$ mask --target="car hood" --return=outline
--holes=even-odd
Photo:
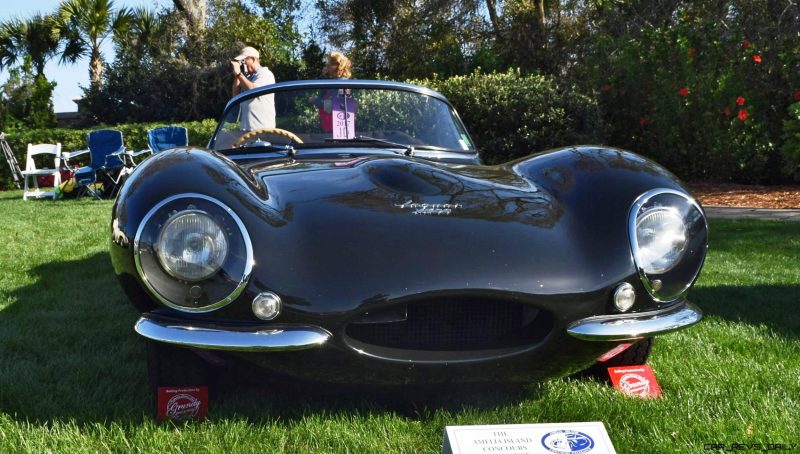
[[[562,194],[535,183],[522,166],[512,164],[501,166],[448,165],[401,156],[379,156],[346,160],[293,160],[249,167],[249,173],[264,184],[271,228],[251,228],[257,264],[254,272],[258,285],[287,296],[296,304],[323,307],[332,312],[349,310],[366,301],[387,300],[455,289],[557,295],[596,291],[633,273],[626,231],[627,207],[601,220],[611,225],[589,230],[579,209],[567,212]]]

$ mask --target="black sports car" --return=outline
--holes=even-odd
[[[454,109],[442,95],[424,87],[392,82],[345,80],[280,83],[247,91],[231,100],[207,148],[177,148],[150,157],[135,170],[120,192],[113,210],[111,254],[115,270],[132,302],[142,313],[134,329],[148,340],[149,369],[154,385],[180,385],[184,371],[209,363],[243,360],[286,374],[328,382],[389,384],[534,380],[581,371],[601,360],[610,365],[641,362],[650,350],[651,337],[698,323],[703,314],[685,298],[702,267],[707,247],[707,226],[703,211],[687,189],[669,172],[641,156],[613,148],[582,146],[547,151],[498,166],[482,166],[477,150]]]

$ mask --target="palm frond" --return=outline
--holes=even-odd
[[[80,35],[74,34],[66,34],[62,39],[63,46],[61,52],[60,63],[65,64],[70,63],[74,63],[78,60],[89,55],[90,53],[90,46],[84,41]]]
[[[0,22],[0,68],[7,68],[16,64],[24,52],[22,44],[24,33],[24,25],[20,19],[13,19],[12,20]]]

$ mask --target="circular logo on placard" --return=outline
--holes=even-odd
[[[541,443],[548,451],[559,454],[579,454],[586,453],[593,449],[595,444],[591,437],[584,433],[572,430],[559,430],[548,433],[542,437]]]
[[[199,416],[201,401],[195,397],[188,394],[177,394],[169,399],[166,410],[166,416],[171,419],[176,420],[183,420]]]
[[[621,390],[626,394],[643,397],[647,397],[650,393],[650,383],[648,379],[637,374],[629,373],[622,376],[619,381]]]

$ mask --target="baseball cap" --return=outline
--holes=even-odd
[[[234,60],[239,61],[244,59],[247,57],[253,57],[257,59],[259,58],[259,53],[255,48],[248,46],[241,49],[240,55],[234,58]]]

